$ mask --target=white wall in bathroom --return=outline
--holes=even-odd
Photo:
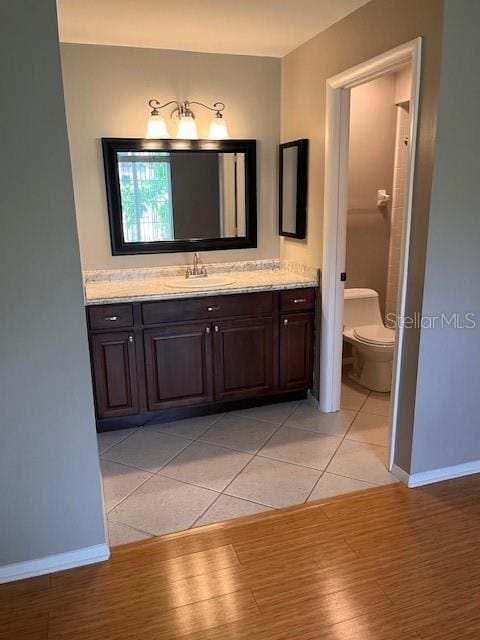
[[[192,255],[182,253],[112,257],[111,253],[100,138],[105,137],[144,137],[149,111],[147,103],[150,98],[162,100],[198,100],[210,104],[218,100],[224,101],[231,138],[255,138],[258,143],[257,166],[258,190],[258,247],[254,249],[209,252],[203,255],[205,261],[223,261],[274,258],[279,256],[279,242],[277,226],[277,163],[280,123],[280,59],[252,56],[195,53],[180,51],[62,43],[61,48],[62,67],[81,257],[83,269],[107,269],[157,266],[190,262]],[[206,137],[211,114],[199,108],[195,110],[200,136]]]
[[[377,190],[384,189],[391,195],[393,188],[393,177],[396,115],[395,98],[396,79],[394,74],[390,74],[351,89],[350,117],[349,172],[346,257],[347,287],[366,287],[376,290],[379,294],[380,308],[384,312],[386,300],[389,251],[391,202],[381,207],[377,207]]]

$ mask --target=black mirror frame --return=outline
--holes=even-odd
[[[308,139],[300,139],[279,145],[279,236],[301,239],[305,239],[306,235],[307,211],[308,181],[308,149],[309,143]],[[283,226],[283,150],[291,147],[297,147],[298,151],[297,162],[297,188],[296,211],[296,233],[285,231]]]
[[[102,138],[102,143],[112,255],[123,255],[186,252],[253,248],[257,247],[257,198],[256,175],[256,140],[199,140]],[[167,241],[128,243],[124,241],[122,229],[121,203],[119,179],[116,155],[118,151],[194,151],[240,153],[245,153],[245,187],[246,235],[241,238],[217,238],[187,239]]]

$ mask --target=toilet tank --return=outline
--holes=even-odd
[[[380,313],[378,293],[374,290],[365,288],[346,288],[344,291],[344,318],[343,320],[344,328],[348,329],[361,326],[378,324],[383,325],[383,321]]]

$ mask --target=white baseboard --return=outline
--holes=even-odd
[[[467,463],[411,474],[409,474],[395,464],[392,467],[391,473],[410,488],[422,486],[442,481],[470,475],[480,473],[480,460]]]
[[[0,567],[0,584],[64,570],[100,562],[108,560],[110,556],[110,550],[108,544],[101,544],[73,551],[58,554],[38,559],[10,564]]]

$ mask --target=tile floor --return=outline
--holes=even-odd
[[[283,403],[163,424],[99,434],[98,438],[110,539],[112,546],[167,533],[306,502],[397,481],[386,469],[389,404],[389,395],[372,393],[345,379],[342,386],[342,409],[336,414],[321,414],[306,401]]]

